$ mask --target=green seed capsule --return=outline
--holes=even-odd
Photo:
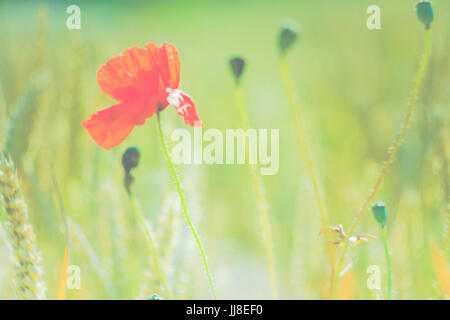
[[[372,206],[372,209],[373,215],[375,219],[383,228],[386,223],[387,219],[387,212],[385,203],[378,201]]]
[[[231,69],[237,83],[239,82],[242,74],[244,70],[245,64],[245,60],[242,58],[237,56],[232,58],[229,61]]]
[[[139,159],[140,155],[139,150],[135,147],[129,147],[124,153],[122,157],[122,164],[126,173],[129,173],[129,171],[137,166],[139,162]]]
[[[284,55],[287,51],[294,43],[298,37],[299,33],[299,28],[296,24],[292,23],[288,23],[282,28],[280,33],[279,36],[279,42],[280,52]]]
[[[421,22],[425,24],[427,29],[429,29],[431,24],[434,19],[434,10],[432,5],[431,2],[424,0],[425,1],[420,1],[416,6],[416,12],[418,17]]]

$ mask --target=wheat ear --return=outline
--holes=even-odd
[[[0,153],[0,198],[3,202],[3,206],[7,219],[5,223],[8,237],[13,249],[15,261],[14,274],[14,280],[16,287],[16,294],[18,299],[30,300],[45,299],[46,286],[42,279],[41,256],[35,241],[35,236],[32,225],[29,222],[28,209],[22,194],[16,169],[11,159],[2,153]]]

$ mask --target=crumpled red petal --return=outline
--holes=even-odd
[[[168,95],[167,98],[167,102],[171,105],[175,107],[178,115],[183,116],[185,124],[194,127],[202,127],[203,124],[199,117],[195,104],[193,100],[190,96],[178,89],[167,88]]]
[[[166,87],[173,88],[179,88],[180,78],[181,65],[178,53],[176,49],[173,44],[163,43],[161,47],[157,47],[155,44],[150,42],[146,44],[146,48],[147,48],[154,61],[157,65],[159,69],[162,80],[162,87],[159,88],[163,91]]]
[[[103,92],[112,98],[120,102],[128,101],[151,95],[157,92],[159,88],[159,68],[147,49],[134,47],[125,50],[116,57],[111,59],[100,67],[97,76],[97,81]]]
[[[81,123],[83,127],[87,129],[93,140],[101,147],[107,150],[119,144],[124,141],[126,137],[130,134],[134,127],[133,119],[130,116],[130,109],[133,107],[122,102],[121,104],[114,105],[106,109],[96,112],[91,115],[90,119],[86,120]]]

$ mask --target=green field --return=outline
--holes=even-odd
[[[0,1],[0,149],[8,152],[14,160],[42,259],[43,277],[47,287],[47,298],[53,299],[60,284],[66,244],[69,237],[71,265],[80,266],[81,288],[67,290],[66,299],[144,299],[155,293],[165,297],[146,238],[134,216],[123,183],[122,153],[130,146],[138,147],[141,155],[139,166],[134,171],[134,192],[153,231],[160,261],[173,299],[211,299],[200,253],[180,208],[178,194],[159,142],[156,116],[149,119],[118,146],[107,151],[97,146],[80,123],[94,112],[117,103],[101,91],[96,79],[98,67],[127,48],[167,42],[175,44],[181,59],[181,89],[193,96],[205,129],[216,128],[223,131],[241,126],[234,96],[234,81],[227,61],[238,54],[247,60],[241,83],[251,128],[280,129],[279,173],[261,177],[271,230],[279,299],[332,299],[325,237],[318,234],[322,226],[314,192],[297,140],[288,100],[278,68],[278,34],[285,21],[297,22],[301,30],[299,38],[286,55],[295,90],[301,104],[304,129],[330,226],[342,225],[347,233],[359,208],[374,186],[407,109],[424,46],[425,29],[414,11],[417,0],[223,1],[81,1],[81,30],[66,29],[67,8],[73,1]],[[381,187],[357,227],[355,236],[366,233],[378,237],[349,249],[342,265],[347,271],[341,276],[337,299],[377,299],[377,292],[367,287],[369,265],[381,269],[381,289],[387,298],[387,268],[380,227],[369,210],[375,200],[385,201],[388,213],[387,228],[392,270],[392,299],[449,299],[449,281],[450,112],[450,3],[445,0],[434,0],[435,18],[432,24],[433,49],[407,132]],[[271,285],[256,199],[247,165],[180,165],[178,166],[189,210],[206,251],[217,295],[221,299],[271,299]],[[5,227],[7,219],[2,209],[0,232],[0,299],[16,298],[12,252]],[[169,107],[161,115],[167,140],[174,129],[184,127],[183,120]],[[374,3],[381,8],[381,30],[368,30],[366,8]],[[330,245],[338,258],[344,246]]]

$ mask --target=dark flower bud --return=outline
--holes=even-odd
[[[425,24],[427,30],[428,29],[429,29],[431,24],[434,19],[434,10],[432,5],[431,2],[427,1],[428,0],[424,0],[419,2],[416,6],[416,12],[418,17],[421,22]]]
[[[299,28],[295,23],[291,22],[289,22],[283,26],[279,35],[279,45],[281,54],[285,54],[289,48],[293,45],[299,34]]]
[[[122,157],[122,164],[126,173],[129,173],[130,170],[134,168],[138,165],[139,161],[140,154],[138,149],[135,147],[129,147],[124,153]]]
[[[229,62],[230,64],[231,70],[237,83],[239,83],[241,76],[244,70],[245,64],[245,60],[242,58],[237,56],[232,58],[231,58]]]
[[[386,223],[387,219],[387,212],[385,203],[378,201],[372,206],[372,209],[373,215],[375,219],[383,228]]]
[[[132,175],[130,174],[130,170],[138,166],[140,154],[138,149],[135,147],[129,147],[124,153],[122,157],[122,164],[125,171],[124,184],[125,187],[129,195],[130,193],[131,195],[131,187],[133,183],[134,180]]]

